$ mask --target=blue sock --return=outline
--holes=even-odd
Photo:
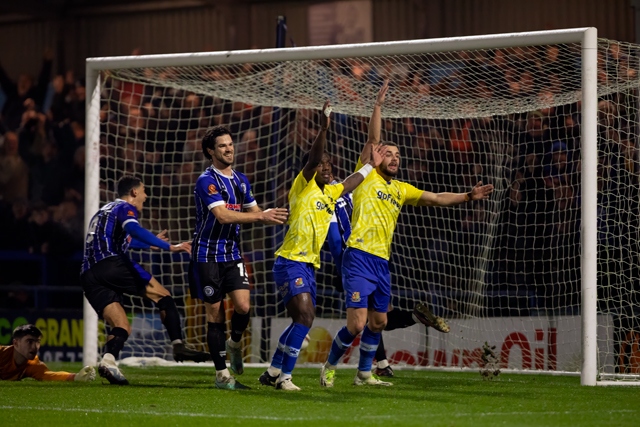
[[[336,334],[332,343],[330,353],[328,359],[328,363],[331,365],[337,365],[340,359],[349,348],[356,337],[349,332],[346,326],[339,330]]]
[[[380,340],[381,334],[380,332],[372,332],[366,325],[360,341],[360,356],[358,370],[363,372],[367,372],[371,371],[373,358],[374,358]]]
[[[301,324],[293,323],[293,326],[286,340],[284,348],[284,355],[282,365],[282,373],[286,375],[290,375],[295,366],[302,344],[309,331],[309,328]]]
[[[277,348],[273,355],[272,359],[271,366],[278,369],[282,369],[284,353],[285,343],[290,333],[293,328],[293,323],[291,323],[283,332],[280,337],[278,343]]]

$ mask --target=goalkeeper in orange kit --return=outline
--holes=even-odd
[[[51,371],[44,363],[40,361],[37,355],[40,347],[40,341],[42,337],[42,333],[36,326],[29,324],[17,327],[13,332],[12,339],[12,345],[8,346],[0,346],[0,380],[18,381],[24,378],[33,378],[40,381],[80,381],[85,382],[95,380],[95,369],[87,365],[77,373],[72,373],[61,371]]]

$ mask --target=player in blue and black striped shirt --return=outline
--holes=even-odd
[[[142,208],[147,197],[144,185],[138,177],[124,176],[117,183],[117,199],[103,206],[91,219],[85,242],[84,256],[80,280],[86,298],[95,310],[111,327],[106,345],[106,351],[99,365],[99,373],[113,384],[125,385],[129,383],[119,370],[115,362],[131,332],[131,327],[122,305],[122,294],[139,296],[153,301],[160,311],[163,324],[166,328],[173,347],[173,356],[176,361],[188,360],[203,361],[210,359],[208,355],[185,347],[182,338],[180,316],[175,303],[168,290],[138,264],[126,255],[128,248],[158,248],[176,252],[191,252],[191,246],[188,241],[177,245],[170,245],[164,237],[166,230],[156,236],[139,225],[138,213]]]
[[[261,210],[253,196],[250,184],[246,176],[232,168],[235,153],[231,133],[226,127],[216,126],[207,131],[202,141],[202,150],[205,157],[211,161],[211,165],[198,178],[195,185],[196,225],[192,245],[192,259],[189,271],[189,279],[192,297],[202,300],[205,304],[208,327],[207,341],[216,369],[215,387],[226,389],[239,389],[248,388],[235,380],[226,367],[226,353],[229,353],[231,371],[238,376],[243,373],[241,337],[249,322],[250,296],[248,276],[239,248],[240,224],[258,222],[275,225],[285,223],[288,216],[287,210],[283,208]],[[221,302],[228,293],[233,303],[234,312],[231,318],[230,339],[226,341],[225,310]]]

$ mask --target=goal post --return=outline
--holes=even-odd
[[[259,205],[271,208],[287,194],[291,174],[312,134],[313,116],[327,96],[334,105],[335,116],[327,145],[340,164],[338,174],[348,170],[362,143],[363,127],[375,101],[376,81],[382,74],[420,81],[413,86],[396,87],[382,109],[389,139],[406,142],[408,175],[401,178],[423,189],[435,188],[422,178],[430,173],[438,178],[438,191],[462,191],[468,183],[454,181],[456,168],[470,169],[463,160],[477,154],[475,175],[496,179],[496,200],[442,217],[438,211],[409,210],[400,218],[393,248],[402,256],[395,293],[398,308],[411,309],[411,299],[427,299],[464,334],[442,338],[414,326],[415,334],[405,336],[429,350],[429,360],[417,365],[440,366],[449,344],[470,334],[498,344],[495,331],[481,331],[490,325],[507,323],[531,331],[532,339],[513,331],[503,343],[503,353],[518,347],[525,369],[556,370],[555,341],[561,324],[580,324],[575,340],[581,354],[580,371],[582,385],[598,385],[604,352],[608,350],[606,371],[614,375],[613,354],[610,343],[599,345],[598,270],[598,97],[616,90],[637,90],[638,81],[598,88],[599,43],[595,27],[562,30],[348,45],[86,59],[87,100],[85,228],[93,212],[113,197],[110,185],[118,172],[143,170],[157,190],[149,199],[162,198],[145,223],[148,228],[177,225],[176,238],[189,239],[191,231],[179,217],[191,218],[188,199],[193,183],[183,177],[202,172],[198,168],[204,164],[197,154],[198,134],[209,125],[219,123],[233,125],[239,171],[248,166],[256,181]],[[514,119],[521,124],[543,109],[580,104],[579,167],[579,190],[563,184],[547,191],[579,192],[580,229],[572,234],[581,240],[562,252],[580,251],[578,276],[580,291],[567,284],[571,298],[581,298],[580,308],[567,310],[560,306],[526,309],[504,307],[503,312],[518,313],[516,317],[486,315],[493,307],[486,301],[504,291],[489,292],[489,275],[517,273],[499,266],[504,260],[497,256],[502,240],[517,240],[518,231],[502,231],[500,222],[513,184],[504,163],[511,161],[517,140],[528,138],[523,130],[513,128]],[[580,84],[570,82],[571,76],[561,76],[573,86],[554,92],[550,102],[535,94],[509,95],[511,88],[490,88],[491,96],[482,95],[479,88],[491,82],[482,67],[464,69],[473,53],[564,44],[579,52],[563,69],[577,68]],[[253,302],[256,318],[283,317],[275,292],[267,282],[275,248],[263,246],[282,235],[283,229],[262,229],[258,226],[243,231],[248,266],[252,269],[257,295]],[[331,262],[326,256],[318,275],[320,324],[343,323],[340,296],[324,283],[330,281]],[[181,308],[193,303],[186,297],[184,268],[173,258],[152,255],[162,266],[158,273],[167,275],[176,296],[185,300]],[[92,362],[98,359],[98,320],[85,300],[84,313],[84,359]],[[480,217],[488,219],[465,245],[480,248],[464,259],[449,250],[462,244],[440,227],[462,230]],[[265,331],[258,320],[252,324],[248,360],[266,362],[260,351],[272,347],[273,331]],[[269,119],[269,108],[283,108],[281,129],[269,151],[276,154],[264,159],[263,132]],[[434,145],[460,143],[454,150],[447,145],[438,160],[420,158],[425,153],[411,144],[431,138]],[[546,295],[521,291],[530,285],[518,282],[522,287],[508,292],[507,298],[544,299]],[[153,317],[144,305],[134,301],[130,313],[140,313],[145,324],[154,325]],[[453,359],[476,367],[473,351],[453,350]],[[401,122],[408,117],[422,122],[420,132],[409,133]],[[416,236],[436,243],[430,248],[412,248],[411,237]],[[480,131],[463,121],[488,118]],[[179,129],[167,129],[163,117],[173,117]],[[443,95],[433,88],[446,84],[455,89]],[[419,356],[397,352],[400,363]],[[458,279],[466,284],[459,289],[444,289]],[[160,141],[175,151],[153,151]],[[434,224],[421,222],[421,217],[434,214]],[[525,60],[514,53],[514,69]],[[271,168],[274,176],[264,176],[261,167]],[[468,137],[469,132],[483,132],[487,137]],[[432,122],[442,128],[430,136]],[[275,79],[284,90],[273,93]],[[306,357],[309,363],[319,362],[317,355]],[[408,282],[428,283],[417,289]],[[528,209],[544,204],[534,199]],[[156,344],[142,343],[140,352]],[[432,92],[414,89],[430,85]],[[547,240],[564,242],[552,234]],[[542,260],[528,259],[530,267]],[[537,54],[524,50],[523,57]],[[550,212],[554,219],[563,212]]]

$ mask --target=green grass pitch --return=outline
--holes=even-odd
[[[294,372],[294,382],[304,390],[300,392],[286,392],[260,385],[257,380],[263,369],[250,368],[238,379],[253,389],[244,391],[217,390],[213,386],[212,368],[185,367],[173,368],[160,367],[122,368],[132,385],[123,387],[109,385],[101,377],[92,383],[46,383],[29,380],[0,383],[0,410],[3,427],[16,426],[137,426],[194,425],[283,426],[287,425],[326,426],[362,425],[367,426],[569,426],[638,425],[640,417],[640,387],[582,387],[578,377],[503,374],[494,381],[483,381],[478,373],[461,373],[397,370],[393,387],[356,387],[351,384],[355,370],[341,369],[337,371],[336,386],[330,390],[319,387],[319,369],[299,368]],[[51,369],[77,371],[81,365],[66,363],[49,363]]]

